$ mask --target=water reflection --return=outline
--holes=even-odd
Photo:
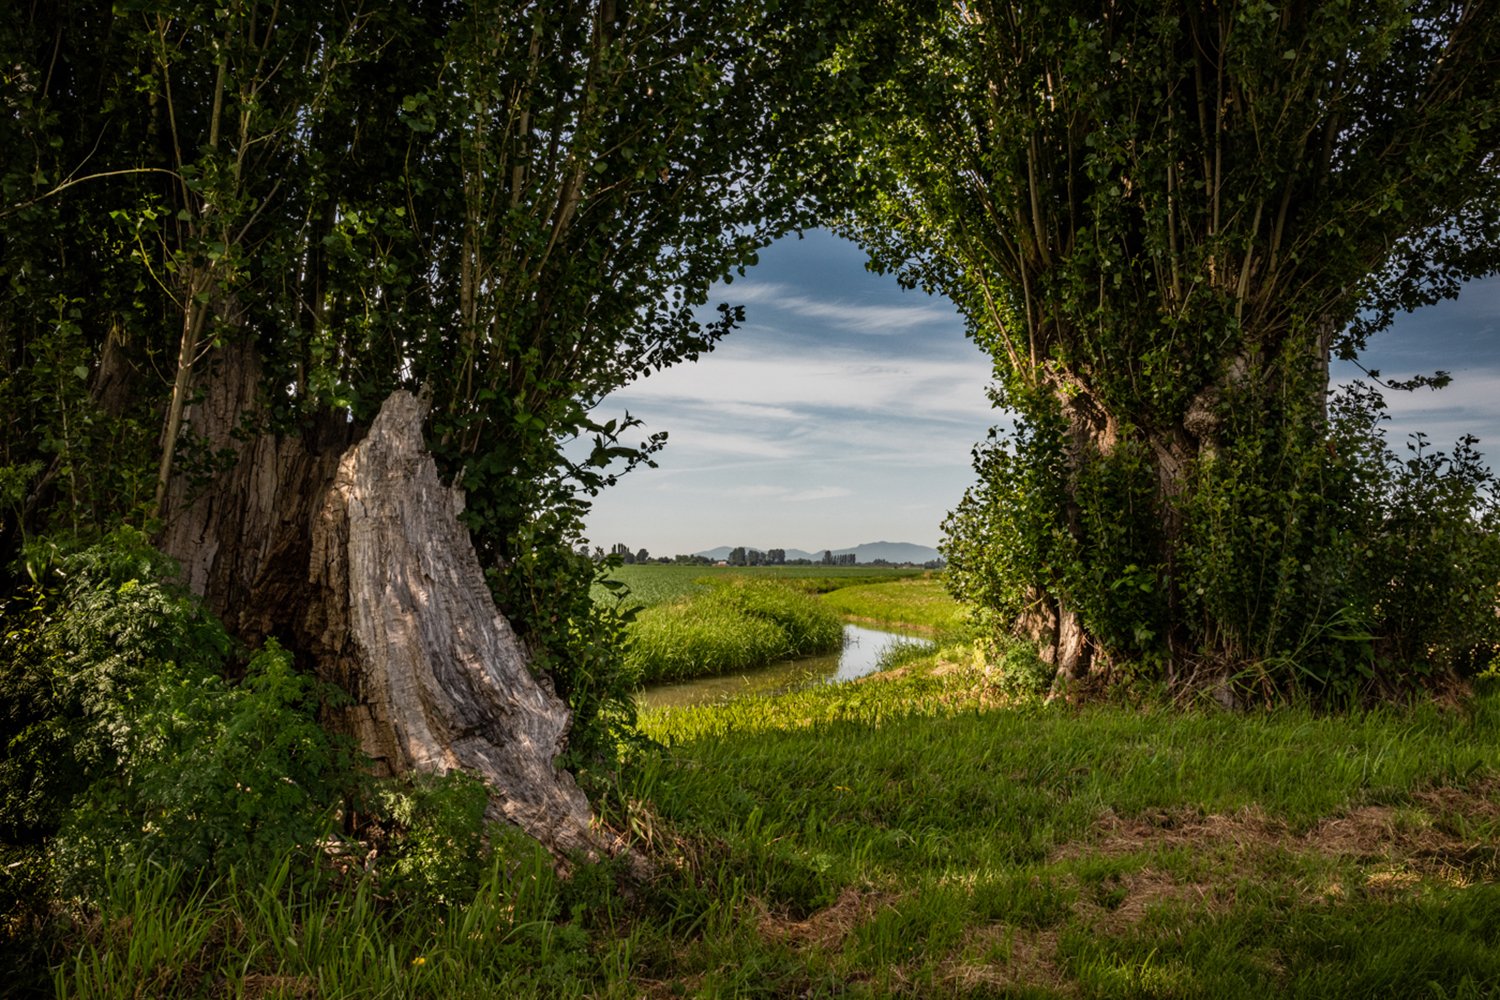
[[[637,703],[643,707],[674,707],[707,703],[747,694],[775,693],[813,684],[851,680],[875,671],[881,654],[892,644],[925,640],[890,632],[853,625],[844,625],[844,647],[837,653],[785,661],[753,670],[646,688],[637,694]]]

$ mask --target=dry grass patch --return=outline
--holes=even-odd
[[[761,914],[758,922],[760,933],[768,939],[787,943],[799,948],[816,948],[822,950],[834,950],[841,947],[851,932],[881,909],[891,905],[897,897],[893,894],[849,888],[844,889],[834,903],[801,920],[793,920],[778,916],[768,911]]]
[[[1075,994],[1076,983],[1057,964],[1058,934],[1055,930],[1028,930],[1001,925],[970,929],[962,948],[938,967],[937,981],[956,994],[1022,987],[1045,988],[1063,997]]]
[[[1194,848],[1232,846],[1241,853],[1259,854],[1278,849],[1367,862],[1407,863],[1425,871],[1455,867],[1475,870],[1485,880],[1494,880],[1497,864],[1494,830],[1500,826],[1500,783],[1488,781],[1469,788],[1442,787],[1412,794],[1409,805],[1364,805],[1321,821],[1304,833],[1296,834],[1286,822],[1267,815],[1259,806],[1232,813],[1203,815],[1191,810],[1154,810],[1126,819],[1108,810],[1097,820],[1092,838],[1067,844],[1055,851],[1052,860],[1067,860],[1090,855],[1115,856],[1182,847]]]

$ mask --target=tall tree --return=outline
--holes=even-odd
[[[884,77],[870,115],[847,136],[865,155],[855,163],[862,235],[881,264],[954,298],[996,363],[997,401],[1018,413],[1017,432],[979,451],[981,480],[948,522],[947,558],[961,588],[1037,638],[1064,678],[1131,664],[1177,684],[1222,679],[1303,647],[1310,635],[1349,630],[1350,597],[1340,582],[1360,572],[1337,496],[1341,456],[1331,454],[1326,422],[1330,354],[1353,354],[1390,310],[1452,294],[1463,279],[1495,270],[1497,255],[1497,145],[1500,141],[1500,9],[1469,0],[1363,0],[1353,3],[1178,2],[1138,5],[1079,0],[1050,5],[968,0],[937,10],[920,30],[908,30],[927,4],[895,4],[846,55],[845,72]]]
[[[516,670],[549,673],[573,711],[572,764],[608,751],[611,725],[629,715],[608,619],[588,599],[593,563],[574,552],[587,497],[660,447],[660,434],[636,448],[619,440],[633,421],[592,419],[590,406],[626,382],[709,349],[739,318],[735,309],[701,320],[709,286],[806,213],[806,197],[793,178],[812,98],[798,82],[825,44],[818,18],[779,19],[751,0],[702,7],[684,2],[365,0],[330,7],[259,0],[70,0],[31,4],[1,24],[0,138],[11,152],[0,171],[0,350],[4,355],[0,492],[14,505],[2,528],[8,589],[20,584],[24,540],[39,532],[88,533],[125,520],[152,527],[191,585],[247,644],[273,634],[355,695],[343,721],[398,770],[453,751],[455,738],[495,719],[438,719],[428,748],[381,749],[387,708],[360,706],[390,686],[372,676],[358,605],[381,606],[369,574],[421,556],[419,540],[388,533],[398,509],[440,534],[462,494],[368,496],[423,477],[422,441],[442,478],[468,494],[462,522],[499,611]],[[463,567],[452,599],[462,605],[475,584]],[[591,439],[581,462],[565,445]],[[539,746],[562,738],[567,713]]]

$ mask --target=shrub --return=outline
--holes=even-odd
[[[481,780],[458,770],[443,776],[417,775],[409,779],[384,783],[376,795],[383,818],[393,824],[393,833],[381,869],[385,887],[403,896],[453,905],[470,901],[488,863],[483,841],[484,817],[489,795]]]
[[[1147,456],[1124,435],[1110,453],[1071,448],[1057,414],[1042,407],[1018,420],[1015,431],[975,450],[979,480],[945,524],[946,581],[956,597],[979,606],[978,624],[992,637],[1003,638],[1028,622],[1048,626],[1035,609],[1055,603],[1077,611],[1112,681],[1192,684],[1195,679],[1230,680],[1243,698],[1268,701],[1307,697],[1335,703],[1405,691],[1436,676],[1471,676],[1491,662],[1500,646],[1500,515],[1494,479],[1467,436],[1448,452],[1436,451],[1418,434],[1403,460],[1388,446],[1383,429],[1385,402],[1375,390],[1355,382],[1332,399],[1326,421],[1310,419],[1290,429],[1285,414],[1268,414],[1242,400],[1226,400],[1221,408],[1234,433],[1188,466],[1167,535]]]
[[[80,552],[60,553],[23,608],[7,610],[0,684],[18,700],[9,712],[0,766],[0,836],[32,841],[51,835],[55,870],[72,889],[88,892],[105,869],[151,862],[196,871],[259,863],[315,838],[332,803],[338,801],[351,772],[347,756],[317,726],[314,682],[294,670],[290,656],[272,640],[251,657],[239,684],[223,678],[233,646],[224,630],[191,595],[166,582],[175,568],[137,533],[127,528]]]

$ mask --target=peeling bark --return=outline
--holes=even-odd
[[[463,494],[442,485],[421,434],[424,409],[408,392],[392,395],[366,434],[342,412],[307,421],[293,434],[258,431],[264,412],[260,366],[251,343],[227,344],[199,369],[200,394],[183,421],[215,463],[195,480],[180,461],[167,494],[158,546],[180,563],[182,579],[235,636],[253,648],[274,634],[322,677],[349,692],[351,704],[330,712],[327,724],[350,735],[386,775],[465,769],[486,781],[491,791],[490,817],[515,822],[558,856],[601,853],[588,802],[569,774],[554,766],[570,724],[569,710],[544,679],[533,677],[523,645],[495,606],[467,531],[458,520]]]
[[[458,518],[465,504],[462,491],[442,485],[421,433],[426,406],[408,393],[389,396],[365,438],[345,453],[313,527],[311,575],[315,593],[304,621],[322,676],[346,689],[354,701],[338,713],[338,722],[388,773],[442,773],[459,767],[484,779],[492,790],[491,813],[515,823],[559,855],[600,850],[591,828],[589,804],[568,773],[554,766],[570,722],[567,707],[546,682],[531,675],[521,643],[495,606],[468,534]]]

